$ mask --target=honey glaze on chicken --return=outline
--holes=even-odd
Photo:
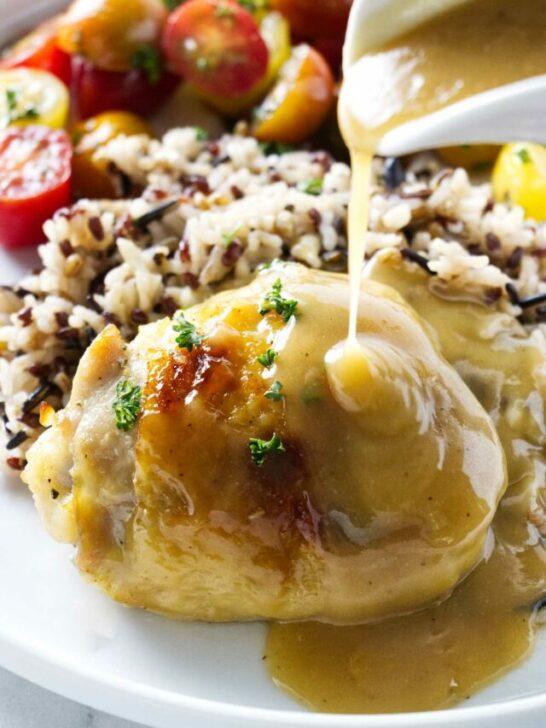
[[[315,709],[336,712],[391,712],[425,710],[444,707],[466,698],[526,656],[534,639],[537,612],[546,592],[546,571],[544,495],[546,428],[543,403],[546,395],[546,354],[542,340],[529,336],[515,318],[483,303],[468,290],[456,296],[414,264],[405,263],[396,250],[378,254],[367,268],[367,277],[396,288],[428,324],[443,353],[478,398],[494,422],[506,454],[509,485],[493,521],[494,549],[443,603],[407,615],[372,624],[347,627],[335,627],[317,622],[271,626],[267,649],[268,665],[276,681]],[[486,453],[478,456],[485,470],[490,467]]]
[[[142,327],[137,339],[126,347],[114,327],[107,328],[91,346],[80,365],[69,405],[31,451],[25,477],[54,536],[78,544],[77,566],[116,600],[183,618],[208,620],[309,619],[354,623],[407,612],[444,598],[483,556],[487,532],[506,483],[504,455],[492,421],[454,370],[446,363],[415,313],[394,290],[371,280],[362,288],[358,334],[373,363],[365,382],[366,396],[356,412],[340,406],[330,392],[324,355],[342,337],[347,323],[348,287],[347,279],[290,265],[261,274],[249,287],[217,295],[185,312],[197,336],[185,349],[177,344],[171,319]],[[112,406],[121,379],[142,386],[141,413],[135,426],[127,432],[116,428]],[[264,356],[270,349],[276,354],[270,363]]]

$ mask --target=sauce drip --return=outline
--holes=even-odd
[[[363,713],[394,712],[443,708],[463,699],[521,660],[531,647],[534,631],[535,604],[546,591],[540,493],[545,481],[546,461],[543,455],[545,424],[541,406],[544,395],[537,362],[544,358],[522,331],[506,332],[513,324],[498,321],[505,330],[495,342],[483,336],[490,312],[477,305],[442,300],[429,292],[422,271],[410,280],[402,263],[395,273],[377,277],[398,289],[436,329],[444,355],[457,369],[496,423],[507,456],[510,486],[494,521],[494,550],[443,604],[379,623],[345,627],[316,623],[272,625],[267,650],[269,668],[276,682],[316,710]],[[339,104],[340,125],[351,154],[353,177],[348,217],[350,296],[349,338],[329,351],[325,358],[330,388],[339,405],[349,410],[367,400],[362,391],[368,377],[360,375],[368,355],[357,334],[358,305],[368,223],[372,160],[379,141],[389,130],[478,93],[546,72],[546,60],[542,48],[546,30],[546,8],[541,0],[475,0],[439,16],[395,41],[366,52],[347,73]],[[499,357],[498,348],[509,353]]]

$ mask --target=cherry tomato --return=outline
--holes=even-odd
[[[303,44],[293,50],[290,58],[281,69],[278,82],[259,107],[255,110],[253,132],[258,139],[265,141],[277,141],[287,143],[297,143],[314,133],[326,118],[334,102],[334,81],[330,67],[322,56],[310,46]]]
[[[526,215],[538,221],[546,221],[546,148],[538,144],[520,142],[503,146],[495,165],[492,177],[493,191],[495,199],[500,202],[506,202],[521,206],[525,211]]]
[[[257,84],[266,75],[268,59],[268,49],[260,34],[258,25],[251,13],[232,0],[190,0],[177,8],[169,17],[163,35],[163,49],[172,68],[203,92],[231,98],[240,96]]]
[[[260,32],[268,48],[269,58],[265,76],[251,89],[244,94],[236,98],[204,93],[194,88],[196,93],[206,101],[215,109],[229,116],[235,117],[256,105],[273,85],[283,64],[289,59],[291,50],[289,25],[287,21],[280,13],[274,12],[261,15]]]
[[[162,29],[168,14],[165,4],[160,0],[75,0],[68,10],[58,31],[58,41],[61,48],[68,53],[83,55],[102,70],[123,72],[153,61],[152,55],[157,53]]]
[[[62,16],[57,16],[38,26],[35,30],[8,49],[0,61],[0,68],[8,68],[25,67],[42,69],[51,73],[56,76],[68,86],[70,82],[70,56],[58,47],[57,32]]]
[[[141,134],[154,135],[151,127],[139,116],[128,112],[118,111],[112,111],[91,118],[76,125],[73,132],[74,152],[72,167],[73,176],[72,180],[75,196],[96,199],[115,198],[121,196],[121,191],[117,189],[111,175],[107,172],[108,163],[104,160],[94,158],[94,154],[99,147],[118,135],[123,134],[129,136]]]
[[[344,36],[352,0],[271,0],[272,8],[282,13],[288,20],[293,31],[302,37],[308,38],[315,37],[334,37],[342,41]]]
[[[152,115],[169,97],[176,89],[180,83],[180,77],[164,71],[156,82],[152,83],[144,71],[134,70],[124,73],[119,73],[99,70],[92,63],[76,55],[72,60],[72,92],[75,108],[79,118],[87,118],[112,109],[125,110],[144,116]]]
[[[14,68],[6,70],[0,70],[0,126],[39,124],[53,128],[62,128],[66,123],[69,107],[69,95],[66,86],[55,76],[48,72],[32,68]]]
[[[40,243],[44,237],[42,230],[43,223],[58,209],[68,205],[70,201],[71,164],[72,148],[67,132],[41,126],[10,127],[0,133],[0,244],[8,248],[13,248]]]

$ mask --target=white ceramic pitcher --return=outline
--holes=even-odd
[[[386,133],[377,150],[384,155],[400,155],[425,149],[459,144],[486,143],[496,144],[519,140],[546,143],[546,75],[541,75],[478,94],[414,121],[408,122]],[[343,63],[346,74],[354,62],[366,51],[380,44],[388,42],[413,29],[437,14],[463,4],[469,0],[354,0],[350,15],[344,48]],[[354,94],[355,104],[351,112],[359,117],[358,94]]]

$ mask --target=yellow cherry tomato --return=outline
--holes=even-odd
[[[546,148],[541,145],[528,143],[514,143],[503,146],[495,166],[492,178],[494,196],[496,200],[502,202],[506,201],[523,207],[527,215],[538,221],[546,221]]]
[[[19,68],[0,71],[0,126],[4,128],[11,125],[23,126],[32,124],[45,126],[56,129],[64,127],[67,119],[69,107],[69,94],[67,88],[57,77],[46,71],[34,69]]]
[[[72,182],[75,193],[80,197],[95,199],[112,199],[120,196],[123,191],[116,189],[113,177],[107,172],[108,163],[104,160],[94,158],[97,149],[118,135],[123,134],[130,136],[142,134],[153,136],[153,132],[150,126],[140,117],[129,112],[119,111],[113,111],[98,115],[76,125],[73,132],[74,152],[72,164]]]
[[[261,141],[277,141],[285,143],[297,143],[314,133],[326,118],[334,102],[334,81],[332,72],[327,62],[317,50],[305,43],[294,48],[288,61],[282,66],[277,83],[254,113],[253,133]]]
[[[161,33],[168,14],[166,6],[162,0],[75,0],[64,16],[58,32],[58,43],[61,49],[71,54],[78,54],[84,56],[101,70],[124,72],[138,67],[151,71],[151,64],[159,64],[159,56],[158,52]]]
[[[490,171],[500,151],[500,147],[495,145],[471,144],[473,145],[461,145],[442,148],[439,152],[443,160],[452,167],[462,167],[471,172],[477,173]]]
[[[260,32],[269,52],[268,64],[265,76],[252,88],[241,96],[234,98],[210,94],[194,89],[196,94],[217,110],[229,116],[235,117],[256,105],[264,96],[274,83],[282,66],[289,59],[291,50],[290,35],[290,28],[287,21],[280,13],[274,12],[265,13],[259,10],[261,16]]]

